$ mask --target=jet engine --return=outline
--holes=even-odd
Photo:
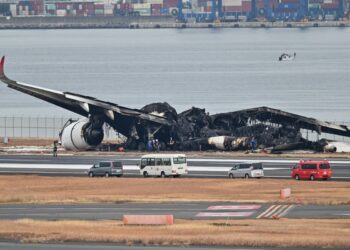
[[[104,136],[102,125],[98,124],[98,126],[92,123],[90,119],[81,119],[77,120],[69,120],[65,125],[62,130],[60,134],[60,139],[63,147],[67,150],[84,150],[94,148],[99,145],[102,141]]]

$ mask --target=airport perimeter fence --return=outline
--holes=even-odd
[[[58,139],[59,134],[63,127],[70,118],[64,117],[12,117],[6,116],[8,117],[0,117],[0,138],[25,138],[48,139]],[[105,139],[120,139],[123,137],[117,133],[109,126],[105,124],[104,129]]]
[[[0,117],[0,138],[20,138],[57,139],[61,130],[65,124],[70,118],[64,117],[8,117]],[[331,140],[345,141],[350,142],[350,138],[328,134],[323,134],[319,135],[315,132],[310,131],[302,129],[301,131],[304,138],[314,141],[319,139],[324,138]],[[124,140],[123,136],[115,132],[112,128],[105,124],[104,129],[105,139],[109,139],[113,140],[115,139]],[[339,124],[350,126],[350,122],[340,122],[334,121],[334,123]]]

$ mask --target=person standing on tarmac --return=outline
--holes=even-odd
[[[53,157],[57,157],[57,143],[58,142],[54,141],[53,148]]]

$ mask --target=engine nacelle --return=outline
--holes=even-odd
[[[68,125],[64,127],[61,133],[61,142],[63,147],[67,150],[84,150],[94,148],[99,145],[102,141],[104,136],[102,128],[97,128],[93,126],[89,119],[80,119],[80,120],[73,122]]]
[[[331,143],[328,143],[328,144],[324,146],[324,152],[337,152],[337,147]]]

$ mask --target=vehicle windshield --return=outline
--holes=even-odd
[[[321,169],[330,169],[330,165],[328,164],[320,164],[319,167]]]
[[[263,169],[262,164],[260,163],[256,163],[258,164],[252,164],[254,170],[255,169]]]
[[[122,166],[121,162],[113,162],[113,168],[121,169],[122,167]]]
[[[186,157],[174,157],[173,160],[174,164],[182,164],[186,163]]]

